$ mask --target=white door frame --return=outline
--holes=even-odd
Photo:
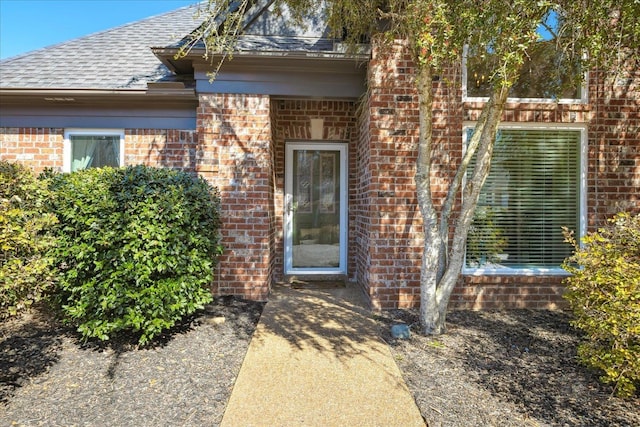
[[[348,160],[348,143],[324,142],[286,142],[285,147],[285,193],[283,210],[284,214],[284,275],[291,275],[296,274],[303,275],[310,275],[347,274],[348,212]],[[293,156],[294,150],[305,150],[338,151],[340,159],[340,193],[339,232],[340,246],[339,267],[303,268],[293,268],[293,212],[290,208],[293,196]]]

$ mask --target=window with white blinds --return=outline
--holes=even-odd
[[[571,254],[572,247],[563,241],[562,229],[563,225],[575,231],[580,229],[581,186],[580,181],[581,130],[553,129],[501,129],[498,134],[490,173],[483,187],[471,230],[467,239],[466,268],[489,270],[509,270],[554,269],[559,267],[563,260]]]

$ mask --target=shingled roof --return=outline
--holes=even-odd
[[[170,12],[31,52],[0,61],[0,89],[145,89],[148,82],[158,81],[171,75],[171,71],[166,68],[151,51],[151,47],[170,45],[181,39],[200,24],[195,20],[196,6],[188,6]]]
[[[172,56],[202,22],[195,17],[198,7],[194,5],[125,25],[0,61],[0,89],[12,89],[109,90],[145,90],[148,83],[171,81],[177,68]],[[271,13],[273,1],[256,1],[248,18],[249,22],[237,47],[238,52],[282,55],[286,53],[316,56],[325,53],[334,53],[334,40],[327,36],[326,24],[322,18],[310,18],[301,25],[293,24],[286,13]],[[200,57],[204,51],[204,44],[197,43],[191,56]]]
[[[323,52],[328,53],[334,52],[334,45],[335,39],[331,38],[325,19],[321,14],[306,17],[303,22],[296,22],[287,9],[286,5],[281,5],[278,11],[274,12],[275,4],[274,0],[256,0],[255,5],[247,11],[244,28],[236,46],[236,52],[280,52],[284,51],[302,54]],[[204,45],[201,40],[193,47],[197,49],[204,49]],[[182,46],[183,40],[167,48]]]

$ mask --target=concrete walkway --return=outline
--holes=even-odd
[[[226,427],[273,426],[421,426],[425,424],[416,405],[386,344],[379,339],[376,325],[363,307],[360,292],[352,288],[304,290],[280,286],[274,289],[264,310],[246,355],[221,424]]]

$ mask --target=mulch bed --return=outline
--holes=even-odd
[[[36,310],[22,318],[0,323],[0,425],[56,426],[215,426],[219,424],[263,305],[226,296],[218,299],[208,310],[190,318],[147,348],[136,348],[134,337],[107,344],[84,343],[73,331],[57,323],[45,312]],[[580,334],[569,326],[569,316],[562,312],[516,310],[489,312],[454,311],[448,314],[448,333],[437,338],[417,335],[417,311],[395,310],[377,315],[382,338],[388,342],[421,411],[430,426],[640,426],[640,399],[623,400],[611,396],[612,388],[600,385],[595,374],[576,363],[576,348]],[[390,326],[400,322],[414,325],[411,340],[393,340],[389,333]]]
[[[226,297],[217,299],[206,311],[190,318],[154,342],[151,347],[139,349],[130,342],[136,342],[135,337],[107,344],[84,343],[74,331],[57,324],[47,312],[34,311],[27,316],[0,324],[0,425],[51,426],[214,426],[219,424],[233,385],[264,304]]]
[[[418,334],[419,314],[415,311],[398,310],[384,313],[379,318],[382,326],[381,333],[387,342],[424,417],[433,426],[640,426],[640,398],[625,400],[612,396],[612,387],[600,385],[597,375],[577,363],[576,348],[580,338],[580,333],[570,326],[570,316],[564,312],[522,310],[485,312],[459,311],[450,312],[447,317],[447,334],[437,337],[426,337]],[[389,326],[396,323],[412,324],[413,333],[410,340],[394,340],[390,335]]]

